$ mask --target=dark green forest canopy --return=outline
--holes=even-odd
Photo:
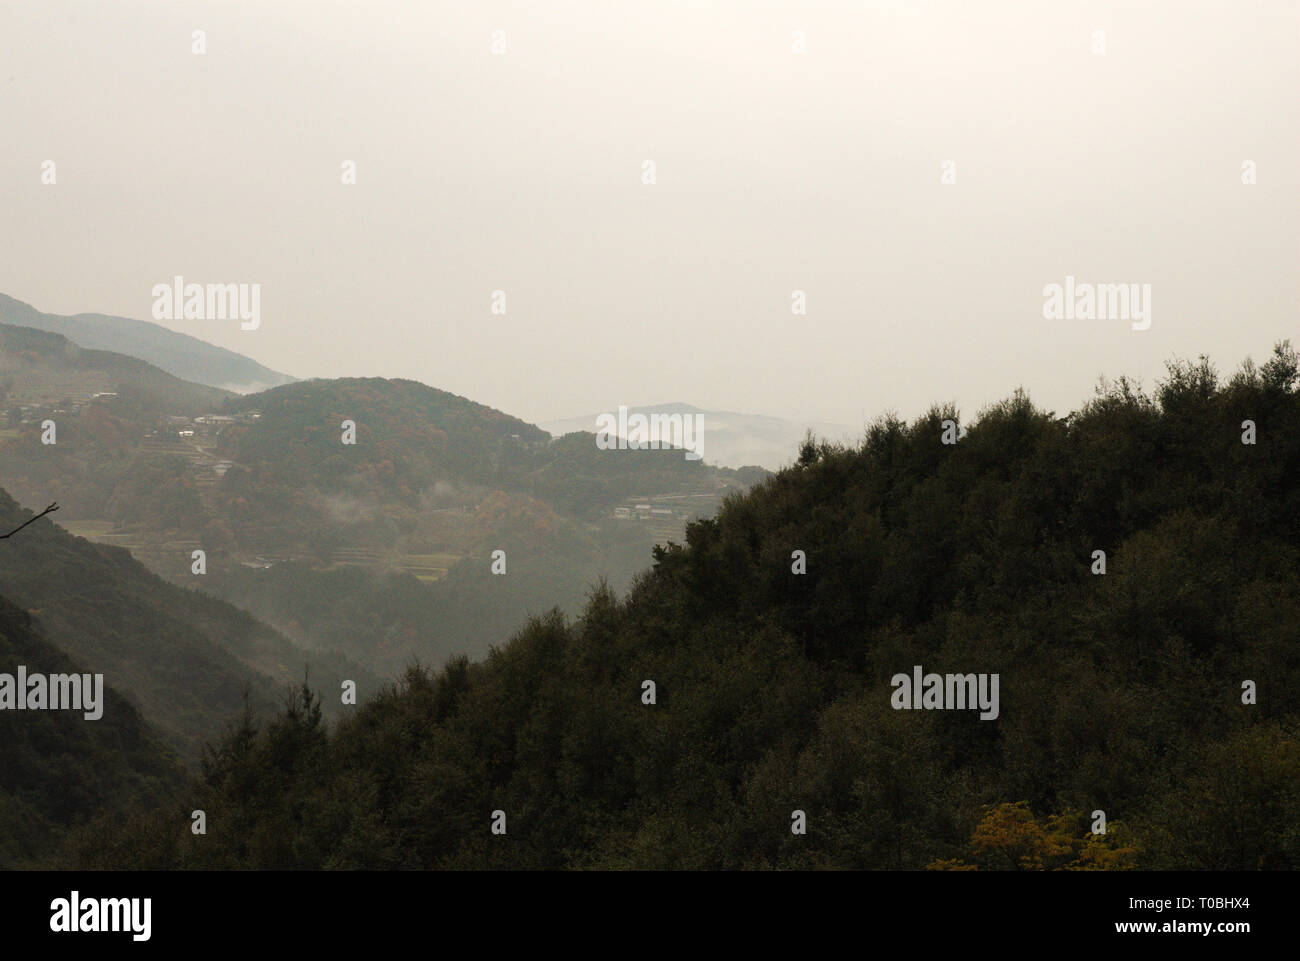
[[[213,751],[203,774],[175,804],[78,834],[58,862],[86,866],[221,868],[916,868],[971,856],[971,834],[992,806],[1024,801],[1035,815],[1104,810],[1147,868],[1243,869],[1300,867],[1300,411],[1296,354],[1284,343],[1267,363],[1221,380],[1207,361],[1174,363],[1151,397],[1123,378],[1066,418],[1039,410],[1021,393],[983,411],[956,445],[942,444],[943,423],[958,412],[937,407],[911,424],[884,416],[855,448],[809,442],[798,462],[687,529],[686,544],[655,551],[655,565],[623,599],[598,586],[579,620],[537,616],[480,664],[456,658],[435,672],[416,667],[329,730],[306,690],[264,724],[249,719]],[[1001,674],[1001,716],[992,723],[962,711],[893,711],[888,678],[918,663],[928,670]],[[190,810],[206,810],[208,834],[189,833]],[[807,836],[791,834],[793,810],[807,812]],[[807,552],[807,574],[791,574],[794,550]],[[507,834],[491,833],[492,811],[507,813]],[[657,704],[641,703],[644,680],[656,682]],[[1258,686],[1257,704],[1242,704],[1245,680]],[[1107,553],[1106,574],[1091,572],[1097,550]],[[1256,443],[1243,444],[1244,421],[1254,422]]]

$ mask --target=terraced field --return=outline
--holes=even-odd
[[[111,376],[104,372],[80,370],[56,371],[42,365],[29,371],[20,365],[12,365],[3,372],[11,382],[5,402],[7,406],[18,406],[28,404],[51,404],[69,400],[83,403],[97,393],[114,390],[114,382]]]
[[[423,581],[436,581],[445,577],[450,567],[457,561],[461,559],[460,555],[445,553],[436,553],[432,554],[412,554],[400,555],[401,561],[400,565],[407,571]]]
[[[97,520],[89,519],[64,521],[56,519],[55,522],[71,534],[93,541],[104,535],[109,534],[114,528],[113,522],[105,520]]]
[[[459,559],[461,555],[446,553],[416,554],[389,554],[375,550],[356,548],[340,548],[333,552],[332,561],[335,566],[355,566],[404,570],[412,574],[422,581],[436,581],[445,577],[449,568]]]

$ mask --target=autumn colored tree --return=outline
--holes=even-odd
[[[970,838],[970,864],[959,859],[936,860],[926,867],[931,870],[1129,870],[1136,868],[1137,847],[1127,840],[1129,832],[1119,821],[1109,822],[1104,833],[1082,832],[1079,827],[1084,818],[1079,811],[1068,811],[1038,819],[1031,810],[1027,802],[1019,801],[990,806]]]

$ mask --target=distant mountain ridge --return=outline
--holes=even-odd
[[[794,463],[806,431],[810,429],[821,439],[837,442],[857,441],[861,429],[828,422],[800,421],[729,411],[711,411],[680,402],[655,405],[628,407],[628,415],[698,415],[702,417],[704,458],[709,464],[736,469],[747,466],[761,466],[771,471]],[[559,419],[540,423],[540,427],[557,437],[574,432],[595,433],[598,414],[582,417]],[[617,414],[617,408],[611,408],[610,413]]]
[[[69,316],[44,313],[26,303],[0,293],[0,323],[33,328],[62,335],[83,348],[113,351],[143,360],[181,379],[238,393],[254,392],[293,382],[296,378],[270,369],[245,356],[151,322],[94,313],[85,313]]]

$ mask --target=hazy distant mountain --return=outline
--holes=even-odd
[[[711,411],[681,403],[666,404],[628,408],[628,414],[699,414],[703,416],[703,459],[710,464],[732,468],[755,465],[775,471],[794,462],[807,429],[811,428],[820,440],[857,442],[862,430],[845,425],[823,422],[788,420],[767,416],[724,411]],[[538,425],[557,437],[575,431],[595,433],[598,415],[594,413],[586,416],[546,422]],[[608,412],[617,415],[616,406]]]
[[[167,413],[195,415],[218,408],[232,393],[217,388],[185,381],[139,358],[116,352],[81,347],[64,335],[35,328],[0,324],[0,401],[7,407],[34,403],[83,402],[102,392],[109,392]]]
[[[197,383],[242,393],[257,391],[292,382],[295,378],[272,370],[244,356],[150,322],[92,313],[65,316],[42,313],[30,305],[0,293],[0,323],[29,327],[60,334],[84,348],[113,351],[144,360],[179,378]]]

